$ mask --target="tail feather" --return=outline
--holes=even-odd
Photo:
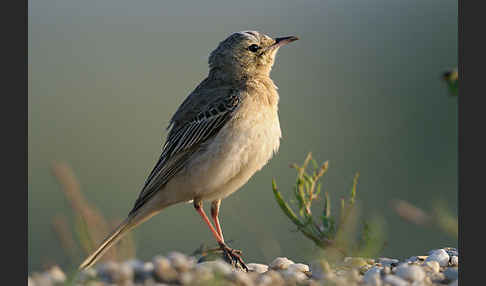
[[[175,203],[165,203],[157,202],[157,207],[155,208],[149,205],[144,208],[143,210],[141,209],[130,215],[108,236],[92,254],[87,257],[79,267],[79,270],[84,270],[90,267],[94,264],[117,242],[127,233],[134,228],[152,217],[158,213],[163,209],[168,206]]]
[[[133,217],[128,217],[110,234],[92,254],[84,260],[82,264],[79,266],[79,270],[84,270],[90,267],[100,259],[104,254],[130,230],[138,224],[134,221]]]

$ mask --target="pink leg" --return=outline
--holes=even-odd
[[[212,218],[214,222],[217,232],[224,244],[224,238],[222,232],[222,231],[219,220],[219,209],[221,204],[221,200],[215,200],[217,201],[213,201],[211,205],[211,212]]]

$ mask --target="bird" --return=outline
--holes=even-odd
[[[241,256],[241,251],[232,249],[225,243],[219,218],[219,212],[222,200],[241,188],[255,173],[263,168],[279,149],[282,134],[279,121],[278,110],[279,95],[276,87],[270,76],[277,52],[283,46],[300,38],[291,36],[273,38],[257,31],[250,30],[232,33],[225,39],[210,53],[208,58],[209,70],[207,77],[188,95],[172,116],[167,127],[168,133],[159,158],[153,169],[148,176],[129,214],[79,266],[79,270],[85,270],[97,262],[105,252],[131,230],[168,207],[180,203],[191,203],[212,232],[226,261],[249,271]],[[211,203],[211,215],[214,225],[210,221],[203,208],[204,201]]]

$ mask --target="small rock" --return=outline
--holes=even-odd
[[[212,271],[209,267],[198,267],[196,266],[194,271],[184,273],[188,273],[194,281],[202,281],[209,280],[214,278],[214,275]]]
[[[215,274],[225,276],[233,272],[232,269],[231,265],[227,263],[220,259],[216,260],[199,263],[196,267],[200,268],[201,267],[205,267],[209,269]]]
[[[347,278],[349,282],[354,283],[352,282],[359,283],[363,280],[363,277],[361,276],[359,271],[355,269],[351,269],[348,273]]]
[[[451,267],[452,266],[457,266],[459,265],[459,261],[458,256],[452,256],[450,260]]]
[[[281,271],[281,274],[286,283],[291,284],[297,284],[302,282],[303,281],[307,280],[307,277],[303,272],[293,271],[289,269]]]
[[[177,271],[181,272],[185,272],[187,271],[194,266],[194,262],[185,255],[181,253],[177,252],[170,252],[167,257],[170,261],[173,268],[174,267]]]
[[[43,274],[37,273],[33,273],[32,276],[32,282],[37,286],[48,286],[53,285],[52,281],[48,274],[46,273],[41,273]]]
[[[124,263],[122,263],[119,268],[119,281],[122,282],[133,281],[134,279],[134,270],[130,264],[126,262]]]
[[[285,280],[282,277],[278,271],[270,270],[263,274],[259,276],[265,276],[269,278],[271,282],[270,286],[271,285],[283,285],[285,284]],[[261,277],[260,279],[257,279],[257,281],[262,281]],[[266,277],[265,280],[268,280]]]
[[[406,286],[410,284],[405,280],[395,275],[386,275],[384,279],[383,279],[385,283],[387,283],[392,286]]]
[[[152,269],[148,272],[145,268],[145,263],[139,260],[135,259],[132,259],[127,261],[123,264],[127,264],[133,271],[133,279],[136,281],[143,281],[147,279],[147,278],[151,276],[153,268],[152,264]]]
[[[423,264],[424,266],[425,267],[429,269],[433,272],[435,273],[439,272],[440,268],[440,266],[438,262],[436,261],[428,261]]]
[[[442,249],[445,250],[448,254],[450,256],[459,256],[458,251],[456,248],[447,247]]]
[[[312,278],[319,280],[323,279],[327,276],[334,276],[328,262],[324,260],[315,260],[310,263],[310,270],[312,274]]]
[[[64,283],[66,280],[66,276],[59,266],[56,265],[56,266],[51,267],[48,272],[54,284],[55,283]]]
[[[309,266],[305,264],[300,263],[297,263],[289,265],[287,269],[290,271],[297,272],[309,272]]]
[[[115,283],[115,284],[121,281],[120,272],[120,266],[119,264],[112,261],[109,261],[105,263],[100,265],[97,270],[98,272],[98,278],[99,276],[101,280],[107,281],[111,283]]]
[[[278,257],[272,261],[269,266],[270,269],[277,270],[284,270],[288,268],[290,266],[288,265],[294,264],[294,262],[285,257]]]
[[[251,263],[247,264],[247,268],[248,266],[249,271],[253,271],[257,273],[263,273],[267,271],[269,267],[267,265],[255,263]]]
[[[376,286],[381,285],[381,270],[379,267],[375,266],[370,269],[364,274],[363,281],[367,284],[371,285],[372,286]]]
[[[249,286],[254,285],[254,283],[252,279],[244,272],[238,271],[233,271],[229,277],[230,280],[235,282],[238,285],[245,286]]]
[[[431,252],[431,253],[427,258],[425,261],[436,261],[438,262],[440,266],[447,266],[449,262],[449,256],[446,251],[442,249],[438,249]]]
[[[161,256],[155,256],[152,261],[153,267],[153,271],[155,278],[159,281],[171,283],[177,281],[178,277],[179,276],[177,271],[172,267],[171,262],[168,258]]]
[[[421,267],[414,265],[401,264],[395,268],[395,274],[400,277],[404,279],[412,282],[416,281],[420,281],[419,282],[423,280],[425,276],[425,274]]]
[[[398,265],[399,261],[398,259],[386,258],[379,258],[378,261],[380,263],[384,266],[394,266]]]
[[[194,276],[191,272],[184,272],[182,273],[181,273],[178,279],[179,283],[183,285],[189,285],[193,284],[193,280],[198,281],[194,279],[195,274]],[[206,279],[202,279],[200,280],[204,280]],[[213,277],[211,276],[210,276],[211,278]],[[166,285],[165,283],[164,285]]]
[[[419,261],[419,258],[416,256],[412,256],[405,260],[405,262],[409,263],[413,263]]]
[[[448,279],[449,281],[453,281],[458,279],[458,269],[454,267],[450,267],[452,268],[448,268],[443,272],[447,280]]]

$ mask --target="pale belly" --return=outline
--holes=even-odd
[[[211,200],[222,199],[236,191],[248,181],[254,173],[261,169],[271,158],[278,149],[281,133],[277,111],[269,108],[269,110],[261,110],[251,117],[245,115],[254,113],[245,113],[245,109],[235,119],[227,123],[213,140],[207,144],[207,148],[204,152],[200,152],[184,169],[178,177],[180,183],[178,192],[186,198],[193,199]]]

